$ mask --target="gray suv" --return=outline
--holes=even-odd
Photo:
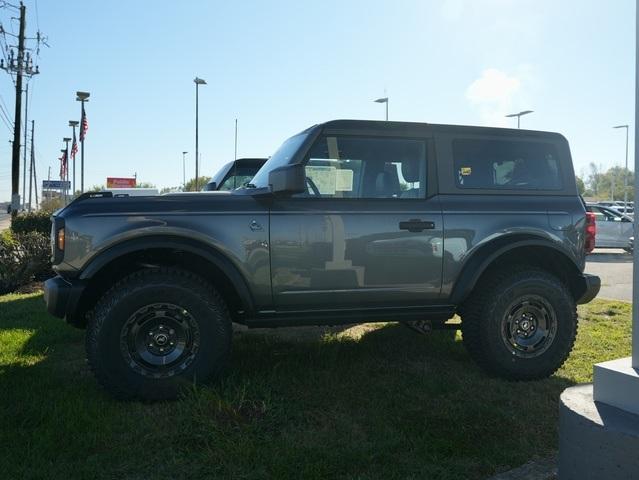
[[[286,140],[246,186],[223,195],[211,192],[181,193],[151,197],[113,198],[109,193],[85,194],[52,217],[53,264],[58,276],[45,283],[45,299],[50,313],[86,330],[87,359],[100,384],[118,398],[166,399],[175,397],[182,386],[215,378],[226,368],[231,349],[232,321],[252,327],[343,324],[378,321],[425,322],[433,328],[458,328],[448,320],[459,313],[464,343],[473,359],[490,374],[517,381],[547,377],[562,365],[572,348],[577,328],[576,304],[590,301],[599,292],[600,278],[583,274],[586,254],[594,248],[596,225],[577,192],[568,142],[559,134],[533,131],[410,123],[340,120],[314,126]]]

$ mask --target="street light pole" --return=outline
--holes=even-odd
[[[78,123],[80,122],[71,120],[70,122],[69,120],[69,126],[71,126],[73,131],[73,143],[72,148],[73,150],[73,145],[76,145],[76,150],[75,150],[77,153],[76,134],[76,127],[80,124]],[[72,180],[72,191],[75,195],[76,187],[76,179],[75,158],[75,154],[74,152],[72,171],[73,171]]]
[[[198,182],[199,184],[199,85],[205,85],[206,81],[200,78],[195,77],[194,81],[196,89],[196,119],[195,146],[195,155],[196,159],[195,166],[195,191],[198,191],[199,187]]]
[[[183,157],[183,191],[184,191],[186,186],[185,175],[185,156],[188,152],[187,151],[183,151],[182,153]]]
[[[389,98],[387,97],[384,97],[374,100],[375,103],[384,103],[385,105],[385,120],[388,121],[388,108]]]
[[[624,183],[624,213],[626,213],[627,205],[627,185],[628,163],[628,147],[629,125],[619,125],[612,128],[618,129],[625,128],[626,134],[626,141],[625,160]]]
[[[526,110],[520,112],[506,115],[505,117],[510,118],[517,117],[517,127],[519,130],[520,126],[520,118],[521,116],[529,114],[534,112],[531,110]]]
[[[82,125],[80,125],[80,132],[81,154],[81,193],[84,193],[84,151],[85,129],[86,116],[85,111],[84,105],[88,100],[90,93],[78,91],[76,94],[77,95],[76,100],[81,102],[81,117]]]

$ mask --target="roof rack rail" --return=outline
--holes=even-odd
[[[98,198],[109,198],[113,197],[113,193],[108,191],[104,192],[87,192],[83,194],[82,194],[73,201],[76,202],[82,201],[87,199]]]

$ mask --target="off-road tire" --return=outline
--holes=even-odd
[[[543,270],[527,266],[515,266],[492,273],[464,304],[461,312],[463,342],[471,357],[490,374],[511,380],[531,380],[545,378],[553,374],[564,362],[573,348],[578,326],[575,301],[567,287],[555,276]],[[508,314],[508,307],[519,299],[531,295],[539,296],[547,301],[554,311],[556,322],[556,330],[553,338],[544,351],[534,358],[523,358],[514,353],[509,347],[502,334],[504,316]]]
[[[183,389],[190,387],[195,383],[204,383],[218,376],[226,367],[231,351],[232,328],[229,312],[223,299],[210,284],[190,272],[175,268],[158,268],[138,271],[122,279],[103,295],[95,307],[87,325],[86,350],[89,365],[100,385],[117,399],[137,399],[150,401],[175,399]],[[188,312],[193,325],[197,329],[198,343],[189,359],[190,363],[182,366],[183,370],[169,376],[151,375],[136,370],[130,359],[126,357],[126,348],[122,346],[122,331],[133,314],[148,305],[159,305],[165,303],[175,305]]]

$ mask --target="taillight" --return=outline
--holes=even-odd
[[[596,230],[596,225],[595,214],[592,212],[586,212],[585,240],[584,249],[586,253],[590,253],[594,250],[595,246]]]

